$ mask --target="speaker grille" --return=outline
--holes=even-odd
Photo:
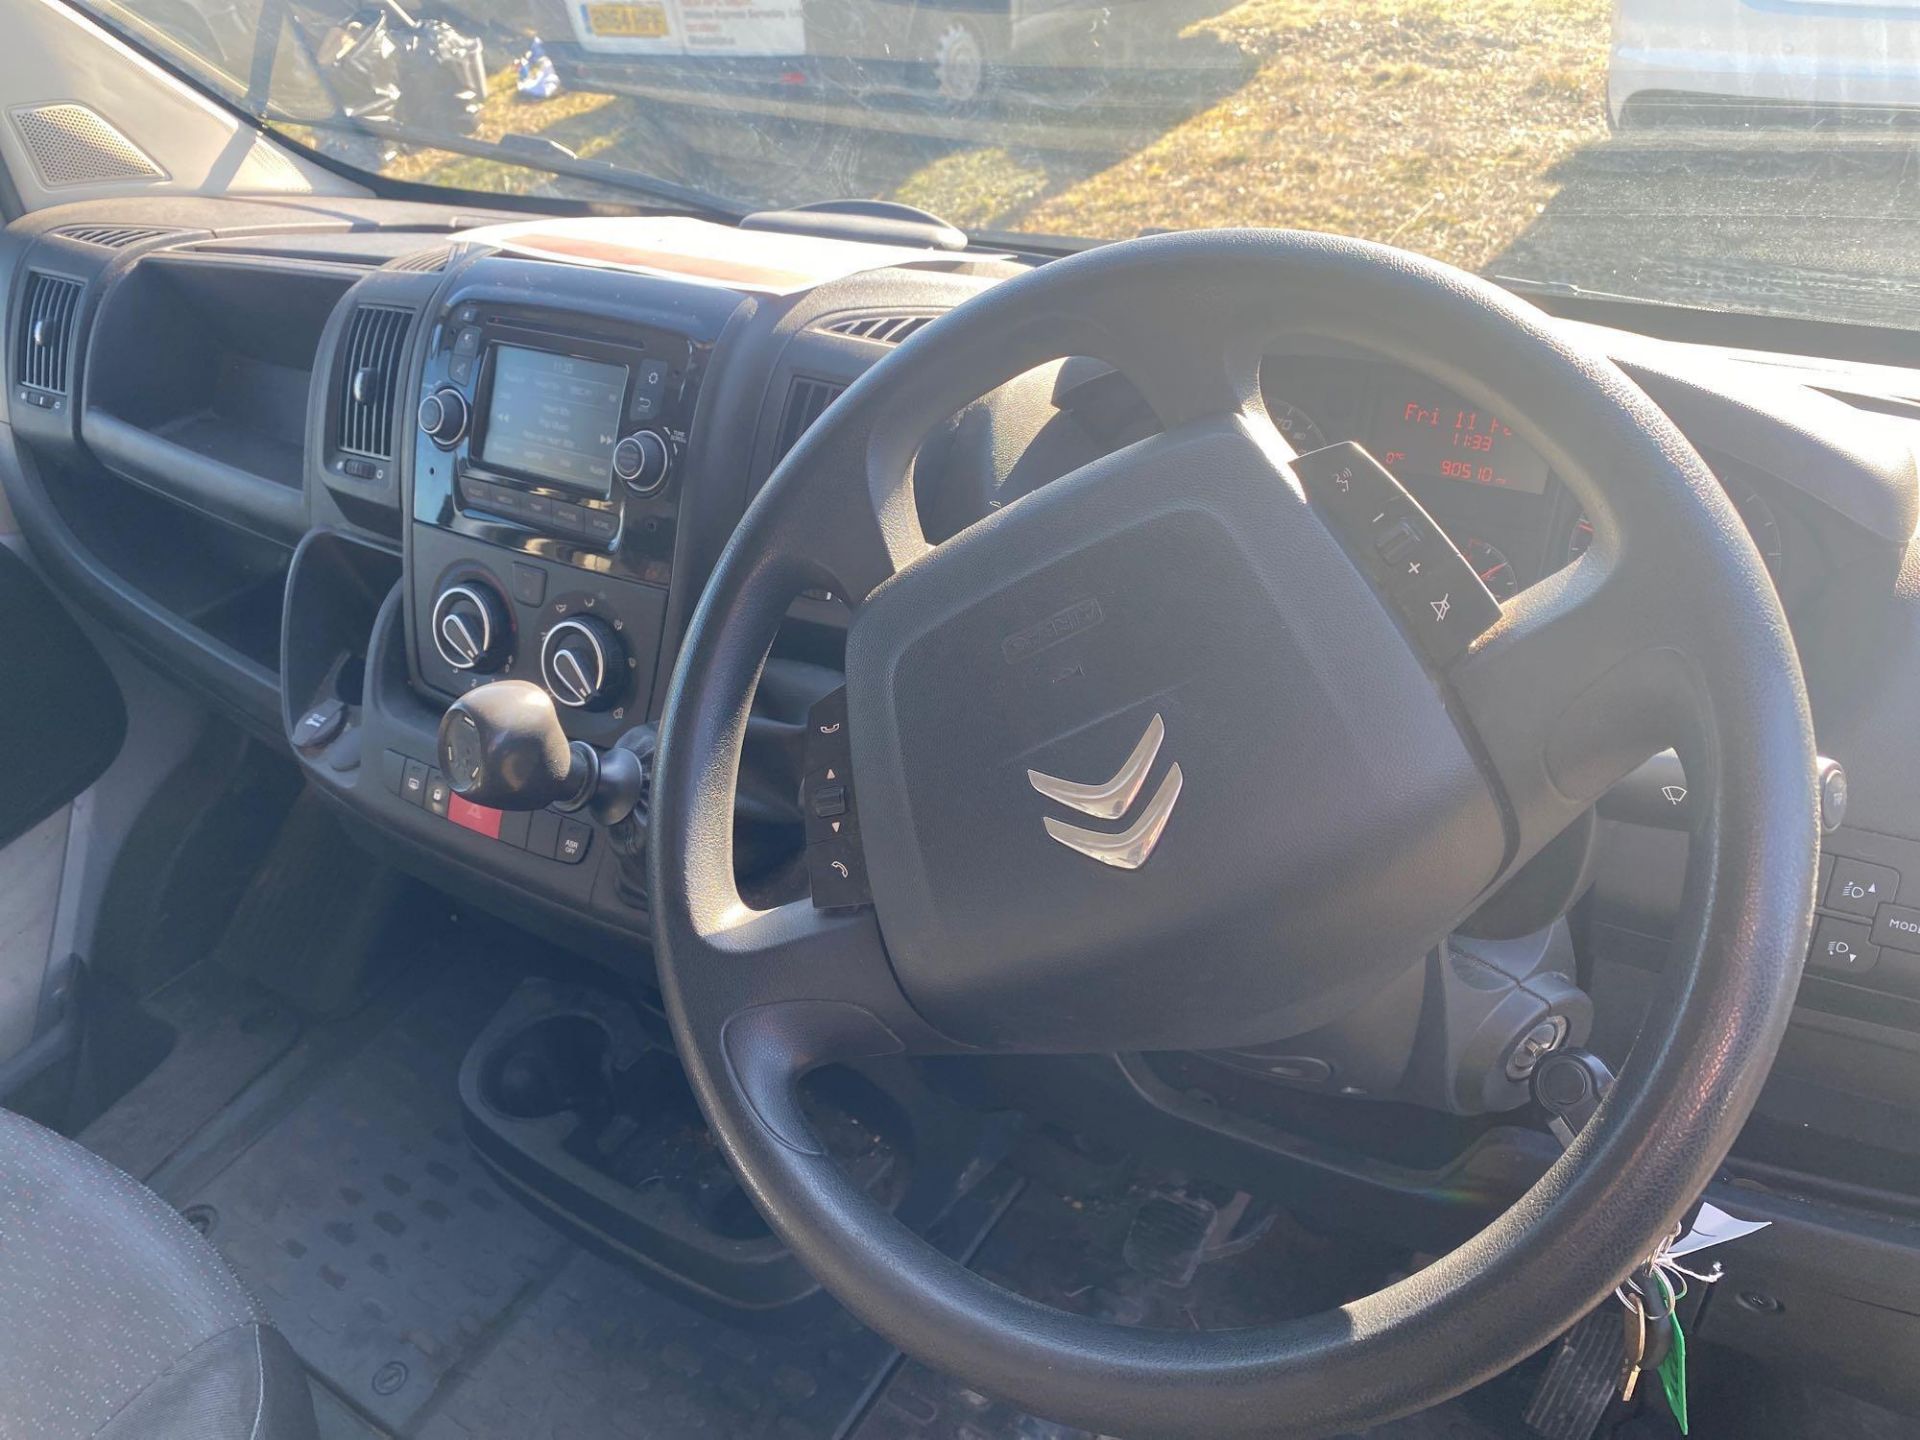
[[[136,145],[91,108],[74,102],[13,108],[12,119],[31,156],[42,183],[49,188],[108,182],[167,178],[164,171]]]

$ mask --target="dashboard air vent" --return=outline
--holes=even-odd
[[[830,333],[868,340],[889,345],[898,345],[936,318],[929,315],[877,315],[855,317],[834,322],[824,327]]]
[[[790,385],[782,415],[773,459],[776,465],[837,397],[847,388],[845,384],[797,375]]]
[[[74,225],[57,228],[54,233],[82,243],[110,249],[119,249],[186,232],[173,227],[132,226],[128,225]]]
[[[397,271],[421,273],[436,273],[444,270],[452,254],[450,247],[439,247],[415,252],[392,261],[384,268]]]
[[[67,393],[73,324],[83,290],[81,282],[31,270],[23,293],[16,354],[15,381],[42,391],[63,395]]]
[[[345,349],[345,363],[337,439],[341,451],[377,459],[391,459],[395,400],[413,316],[412,311],[393,307],[368,305],[357,308],[350,323]]]

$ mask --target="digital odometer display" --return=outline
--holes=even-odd
[[[1396,385],[1380,398],[1374,429],[1374,444],[1379,461],[1402,482],[1442,478],[1537,495],[1545,493],[1549,469],[1544,459],[1499,419],[1437,388],[1420,392]]]
[[[492,385],[482,457],[485,462],[559,485],[608,497],[612,484],[611,459],[618,435],[628,375],[627,367],[503,344],[494,349]]]

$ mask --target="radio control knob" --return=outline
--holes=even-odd
[[[594,709],[610,701],[625,678],[626,652],[620,637],[610,624],[592,617],[574,616],[557,621],[548,631],[541,646],[542,681],[558,703],[576,709]]]
[[[479,580],[467,580],[447,587],[436,599],[430,617],[431,635],[436,651],[451,668],[462,672],[490,673],[500,668],[510,650],[511,617],[506,603],[494,586]]]
[[[671,451],[665,439],[656,431],[642,430],[621,439],[613,450],[612,463],[615,474],[637,493],[644,495],[653,494],[663,487],[668,477],[672,461]]]
[[[459,390],[451,386],[441,386],[421,401],[417,413],[418,426],[439,448],[450,449],[466,434],[469,417],[469,409],[465,398]]]

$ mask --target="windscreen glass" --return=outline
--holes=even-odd
[[[417,10],[340,0],[83,0],[90,11],[297,140],[353,167],[456,190],[596,198],[644,208],[700,200],[722,214],[848,198],[890,200],[924,208],[980,239],[1115,239],[1166,226],[1294,226],[1392,242],[1522,287],[1903,327],[1920,321],[1912,222],[1920,197],[1920,4],[1687,0],[764,0],[450,0]]]

